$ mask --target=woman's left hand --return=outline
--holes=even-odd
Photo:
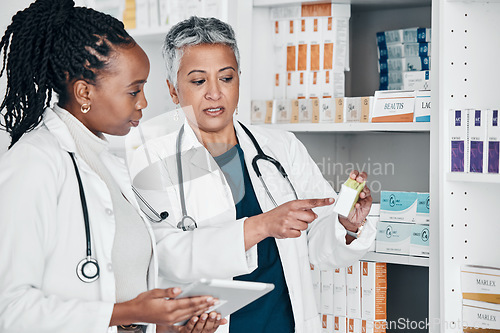
[[[338,218],[342,225],[348,230],[356,233],[363,224],[370,210],[372,203],[372,199],[370,189],[365,185],[362,191],[359,196],[359,198],[353,209],[349,214],[347,218],[339,215]],[[360,183],[364,182],[367,178],[367,174],[364,172],[360,172],[355,170],[350,173],[350,178],[355,180]]]
[[[205,313],[198,317],[193,317],[183,326],[172,326],[168,327],[164,326],[157,326],[157,332],[160,333],[212,333],[216,331],[220,325],[228,324],[226,318],[221,318],[220,314],[214,311],[209,314]]]

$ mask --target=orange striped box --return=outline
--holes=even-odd
[[[347,300],[346,281],[346,268],[335,268],[333,273],[334,283],[334,316],[345,317],[347,312],[346,307]]]
[[[413,122],[415,102],[415,91],[375,91],[372,122]]]
[[[334,325],[333,332],[342,333],[348,332],[347,331],[347,318],[344,316],[334,316]]]
[[[366,320],[362,319],[361,324],[361,333],[386,333],[387,326],[387,322],[384,320],[380,320],[376,321]]]
[[[362,329],[362,320],[358,318],[355,318],[347,317],[347,326],[348,324],[347,331],[345,332],[352,333],[361,333]]]
[[[387,319],[386,307],[387,301],[387,268],[386,263],[366,262],[361,262],[361,287],[362,291],[361,295],[362,303],[362,311],[361,318],[372,321],[377,320],[383,320]]]
[[[361,318],[361,292],[360,269],[360,262],[356,262],[355,264],[346,268],[346,272],[347,300],[347,318]]]
[[[313,285],[314,294],[316,302],[317,309],[318,313],[320,309],[320,297],[321,287],[320,274],[320,270],[317,268],[312,264],[310,264],[311,274],[312,281]]]
[[[334,318],[332,315],[328,314],[323,314],[321,315],[322,327],[322,332],[327,333],[333,332],[334,326]]]

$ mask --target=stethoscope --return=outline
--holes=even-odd
[[[98,263],[96,259],[92,258],[91,245],[91,239],[89,217],[85,195],[83,186],[75,158],[73,153],[69,152],[69,154],[72,160],[78,183],[83,215],[86,237],[86,257],[79,262],[76,269],[77,276],[82,282],[89,283],[96,281],[99,277],[99,273],[100,271]],[[153,214],[155,218],[150,217],[141,207],[141,209],[146,217],[153,222],[159,223],[167,218],[169,214],[165,211],[158,213],[138,192],[133,186],[132,188],[135,194],[146,206]]]
[[[296,199],[298,199],[298,195],[285,170],[279,161],[265,154],[255,138],[248,128],[239,122],[240,125],[249,137],[257,151],[257,155],[252,159],[252,167],[263,186],[268,196],[276,208],[278,206],[275,200],[269,190],[262,176],[257,161],[262,160],[267,161],[273,164],[287,182],[292,190]],[[181,157],[181,143],[184,130],[184,124],[179,131],[176,142],[176,158],[178,174],[180,198],[181,203],[182,215],[181,221],[177,224],[177,228],[187,231],[193,230],[198,227],[195,219],[187,214],[184,191],[183,176]],[[190,222],[186,227],[186,221]]]

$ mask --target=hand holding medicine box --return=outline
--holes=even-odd
[[[366,181],[360,183],[350,177],[342,186],[338,197],[335,203],[333,210],[340,215],[347,217],[354,207],[358,200],[359,196],[365,185]]]

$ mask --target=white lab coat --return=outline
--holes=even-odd
[[[175,227],[182,217],[175,157],[177,132],[151,141],[137,150],[129,161],[133,183],[144,188],[140,191],[158,211],[167,210],[170,214],[165,223],[153,224],[157,242],[159,261],[160,285],[167,286],[193,281],[203,277],[228,278],[252,272],[257,267],[257,246],[245,251],[243,228],[244,218],[237,220],[231,191],[221,171],[206,149],[200,144],[190,126],[185,122],[185,131],[181,145],[187,213],[197,221],[198,228],[191,232],[183,231]],[[310,267],[310,263],[322,268],[348,266],[362,257],[375,239],[375,221],[368,221],[360,237],[349,245],[345,243],[346,231],[332,211],[333,206],[314,209],[319,216],[299,238],[276,240],[290,296],[297,333],[321,332],[320,320],[314,296]],[[335,192],[325,179],[303,145],[292,133],[253,126],[248,126],[265,153],[276,159],[282,164],[301,199],[314,198],[337,197]],[[234,121],[236,132],[259,204],[265,213],[274,207],[252,167],[252,160],[256,153],[254,146],[237,121]],[[259,163],[260,169],[266,183],[278,204],[282,204],[295,198],[288,184],[272,164],[264,161]],[[145,168],[151,164],[155,166],[148,176],[144,174]],[[219,327],[218,332],[227,332],[229,325]],[[160,176],[154,186],[151,177],[155,174]],[[160,166],[156,161],[164,159]],[[172,258],[178,258],[173,266]]]
[[[0,332],[6,333],[79,332],[116,332],[116,327],[108,328],[115,301],[115,282],[111,258],[115,229],[115,222],[111,197],[106,184],[76,153],[76,158],[85,191],[89,215],[93,257],[97,259],[100,267],[100,277],[94,283],[84,283],[77,277],[76,266],[86,255],[86,239],[78,184],[71,158],[67,152],[75,152],[75,144],[66,126],[51,109],[46,109],[42,123],[34,130],[24,135],[0,160]],[[127,200],[137,206],[135,197],[131,189],[128,171],[123,161],[109,153],[104,153],[103,162],[111,171]],[[153,253],[148,276],[148,288],[155,288],[157,272],[156,248],[150,224],[145,222],[151,237]],[[149,332],[154,331],[154,326],[150,324]]]

